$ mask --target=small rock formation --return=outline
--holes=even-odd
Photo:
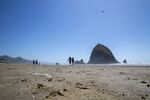
[[[118,63],[118,62],[113,55],[109,48],[108,48],[101,44],[97,44],[93,50],[91,54],[90,59],[88,63],[91,64],[107,64],[114,63]]]
[[[78,60],[74,63],[77,64],[85,64],[82,58],[79,62]]]
[[[59,63],[55,63],[57,65],[61,65]]]
[[[127,64],[127,60],[125,58],[123,61],[124,64]]]

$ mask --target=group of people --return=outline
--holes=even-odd
[[[75,64],[75,60],[74,57],[69,57],[68,60],[70,66]],[[33,58],[33,64],[37,64],[35,65],[40,64],[37,59],[35,61]]]
[[[70,65],[74,65],[75,61],[74,57],[70,57],[68,58],[69,64]]]
[[[33,64],[39,64],[37,58],[35,61],[33,58]]]

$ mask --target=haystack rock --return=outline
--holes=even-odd
[[[101,44],[97,44],[95,48],[93,50],[91,54],[90,59],[88,63],[91,64],[107,64],[114,63],[118,63],[118,62],[115,58],[110,50],[110,49],[105,46]]]

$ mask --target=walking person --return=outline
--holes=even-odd
[[[33,58],[33,64],[35,64],[35,60]]]
[[[69,64],[71,67],[72,58],[70,57],[68,58]]]
[[[38,64],[38,61],[37,58],[35,63]]]
[[[73,56],[71,60],[72,60],[72,65],[74,65],[75,61]]]

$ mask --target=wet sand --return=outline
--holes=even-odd
[[[109,65],[75,65],[71,67],[66,65],[49,65],[51,66],[45,65],[36,65],[14,64],[0,64],[0,100],[150,100],[150,66],[125,66],[117,65],[117,68],[114,64],[113,66]]]

